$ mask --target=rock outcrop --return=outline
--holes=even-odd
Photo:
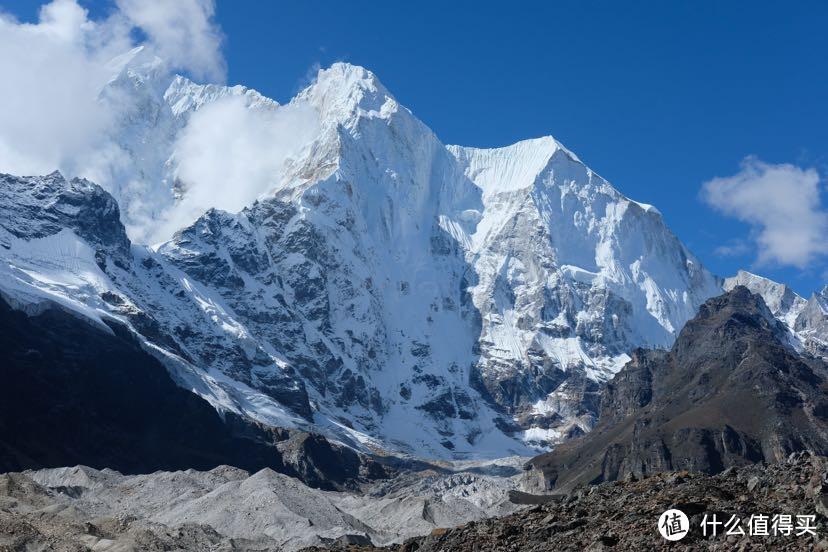
[[[795,551],[828,550],[828,462],[826,458],[795,454],[781,463],[735,467],[715,476],[681,471],[653,475],[642,479],[605,483],[556,497],[554,501],[530,507],[512,515],[470,523],[457,527],[436,529],[428,536],[409,539],[401,546],[382,548],[344,544],[323,548],[310,548],[306,552],[329,550],[356,552],[391,550],[399,552],[476,552],[480,551],[547,552],[584,550],[589,552],[659,550],[708,551]],[[679,509],[689,517],[689,531],[679,542],[668,542],[658,532],[659,517],[668,509]],[[751,535],[750,516],[767,516],[767,535]],[[786,534],[773,528],[774,515],[788,515],[792,529]],[[708,524],[706,537],[701,526],[706,514],[708,522],[718,521],[716,536]],[[733,523],[735,535],[727,535],[724,523]],[[813,530],[797,535],[806,522]],[[797,519],[801,516],[813,516],[809,521]]]
[[[825,391],[828,380],[828,365],[809,354],[800,354],[788,329],[771,314],[761,297],[739,285],[725,295],[708,300],[680,334],[670,352],[636,350],[630,363],[608,384],[602,394],[600,422],[590,434],[557,447],[554,451],[535,458],[527,466],[541,476],[540,486],[549,489],[569,489],[579,484],[598,483],[671,470],[717,473],[735,465],[780,461],[793,452],[805,450],[817,454],[828,454],[828,402]]]

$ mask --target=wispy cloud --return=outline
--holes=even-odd
[[[148,241],[157,242],[170,237],[175,231],[191,223],[209,208],[213,207],[232,212],[240,211],[279,182],[282,169],[286,160],[297,153],[315,135],[317,128],[317,113],[309,104],[296,103],[269,109],[249,109],[241,97],[228,97],[206,106],[193,114],[176,143],[177,177],[183,187],[183,198],[162,213],[159,221],[148,227]]]
[[[739,239],[733,239],[724,244],[715,248],[715,254],[721,257],[739,257],[747,255],[751,252],[751,247],[745,240]]]
[[[136,34],[146,36],[144,47],[165,59],[171,70],[180,70],[199,77],[224,80],[224,61],[220,53],[221,33],[212,22],[214,7],[212,0],[117,0],[115,11],[105,19],[93,20],[77,0],[54,0],[42,6],[36,23],[19,22],[9,15],[0,13],[0,71],[3,81],[0,91],[0,171],[21,174],[40,174],[59,169],[69,174],[95,178],[108,172],[102,166],[116,162],[120,152],[115,145],[107,141],[107,130],[112,124],[113,115],[97,97],[101,89],[113,76],[108,61],[134,47]]]
[[[212,82],[223,82],[226,74],[226,63],[221,53],[222,33],[212,19],[215,12],[214,0],[117,0],[117,5],[122,15],[134,26],[141,29],[148,36],[148,46],[160,57],[175,68],[186,68],[194,77]]]
[[[320,70],[322,69],[321,63],[315,60],[308,68],[302,78],[298,80],[296,85],[294,88],[294,93],[298,93],[314,83]]]
[[[772,264],[793,266],[803,269],[808,268],[819,258],[828,254],[828,213],[822,205],[819,173],[814,168],[804,168],[790,164],[768,164],[752,156],[742,160],[740,172],[730,177],[717,177],[703,184],[702,197],[710,205],[721,212],[751,225],[751,238],[755,243],[758,253],[757,265]],[[723,251],[728,252],[726,244]]]

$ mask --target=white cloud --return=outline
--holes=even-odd
[[[146,89],[140,89],[134,97],[130,78],[124,87],[109,87],[103,100],[100,92],[128,62],[151,68],[153,82],[164,83],[174,70],[213,81],[224,81],[225,64],[220,52],[221,32],[213,22],[214,0],[112,0],[115,10],[106,19],[93,20],[77,0],[55,0],[41,7],[37,23],[23,23],[0,13],[0,125],[0,172],[29,175],[46,174],[58,169],[67,176],[84,176],[110,190],[120,203],[122,219],[132,239],[144,243],[165,239],[212,207],[237,212],[276,184],[286,158],[297,152],[316,133],[316,114],[310,106],[268,104],[251,107],[240,97],[230,97],[205,105],[193,113],[173,141],[162,125],[155,129],[151,116],[130,125],[142,117]],[[170,169],[184,193],[178,200],[167,179]]]
[[[751,156],[742,161],[740,172],[732,176],[715,178],[703,184],[702,196],[707,203],[723,213],[752,225],[751,237],[755,240],[758,251],[758,264],[778,264],[806,268],[819,257],[828,254],[828,213],[822,206],[820,192],[820,176],[814,168],[803,168],[789,164],[767,164]]]
[[[750,253],[751,249],[747,242],[741,239],[731,239],[726,244],[716,247],[715,254],[722,257],[737,257],[744,256]]]
[[[311,140],[317,130],[317,116],[315,110],[307,104],[291,104],[270,109],[249,108],[242,97],[231,96],[207,105],[193,114],[175,144],[175,160],[177,164],[177,178],[183,187],[183,199],[163,213],[160,221],[148,237],[148,241],[155,242],[168,238],[177,230],[191,223],[209,208],[214,207],[233,212],[240,211],[280,181],[279,177],[286,159],[294,155]]]
[[[80,159],[87,158],[102,146],[98,141],[103,131],[109,124],[109,114],[96,102],[96,95],[109,76],[104,65],[106,60],[130,46],[124,36],[114,36],[103,45],[92,40],[92,35],[103,34],[101,25],[88,20],[86,12],[72,0],[57,0],[41,8],[39,24],[22,24],[0,15],[0,72],[3,76],[3,84],[0,88],[0,170],[21,174],[39,174],[60,168],[74,173]]]
[[[194,77],[215,82],[223,82],[225,74],[225,63],[220,51],[222,36],[219,28],[211,21],[215,11],[214,0],[116,0],[120,11],[134,26],[140,28],[148,37],[149,45],[157,55],[176,68],[186,68]]]
[[[0,91],[0,171],[18,174],[43,174],[59,169],[67,174],[96,178],[111,172],[109,166],[118,162],[122,152],[107,140],[106,130],[112,125],[112,115],[97,98],[101,89],[113,75],[106,63],[135,46],[133,38],[136,28],[148,37],[147,48],[162,57],[166,55],[170,68],[222,80],[224,63],[219,51],[220,33],[211,22],[213,2],[204,0],[119,0],[119,9],[106,19],[90,20],[87,11],[75,0],[54,0],[40,8],[38,23],[22,23],[0,12],[0,71],[3,81]]]

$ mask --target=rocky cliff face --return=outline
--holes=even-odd
[[[600,422],[589,436],[558,446],[553,452],[534,458],[529,465],[542,474],[544,487],[567,489],[579,484],[616,480],[632,474],[638,476],[660,471],[683,470],[717,473],[732,465],[783,460],[792,452],[805,450],[818,454],[828,453],[828,404],[825,397],[828,365],[809,355],[800,355],[788,330],[771,313],[761,298],[739,285],[725,295],[706,301],[695,318],[686,324],[670,352],[637,351],[628,365],[608,384],[602,395]]]
[[[483,320],[478,367],[484,386],[494,399],[518,417],[528,439],[556,441],[564,436],[587,431],[593,423],[598,383],[609,379],[627,359],[633,346],[668,348],[678,331],[707,297],[718,293],[718,283],[668,230],[656,208],[629,200],[552,138],[542,138],[492,150],[450,147],[467,175],[481,190],[483,209],[469,246],[479,281],[471,288],[473,300]]]

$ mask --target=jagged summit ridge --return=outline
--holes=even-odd
[[[386,116],[399,107],[395,99],[372,72],[362,67],[342,62],[337,62],[327,69],[321,69],[314,82],[297,95],[293,101],[297,102],[306,101],[314,105],[319,112],[323,121],[332,121],[349,126],[360,116]]]

